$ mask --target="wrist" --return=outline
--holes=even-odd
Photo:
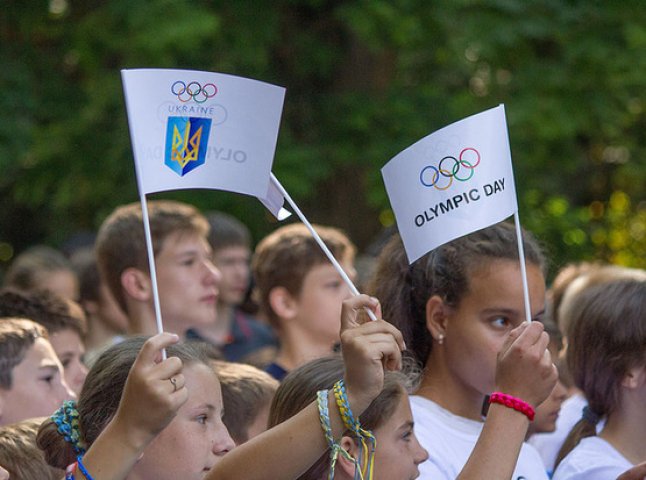
[[[148,444],[153,440],[155,436],[149,432],[136,428],[126,420],[120,418],[118,414],[117,414],[105,429],[110,432],[110,435],[114,435],[115,439],[134,454],[141,454]]]
[[[530,422],[533,421],[535,414],[535,408],[527,402],[517,397],[500,392],[494,392],[490,395],[489,402],[491,404],[498,404],[508,408],[512,411],[515,411],[525,416]]]
[[[346,383],[346,392],[349,405],[354,415],[358,417],[367,409],[374,399],[374,397],[367,395],[362,391],[356,391],[350,387]]]
[[[528,428],[530,423],[529,419],[523,414],[502,404],[492,403],[488,405],[488,408],[486,419],[485,417],[486,422],[496,422],[496,421],[504,423],[508,425],[514,425],[525,428]]]

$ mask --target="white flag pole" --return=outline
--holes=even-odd
[[[352,292],[356,296],[361,294],[336,259],[332,254],[327,246],[323,241],[288,193],[272,172],[271,175],[271,179],[297,215],[311,233],[313,237],[327,257],[341,276]],[[370,310],[366,308],[366,311],[371,320],[376,321],[377,319],[374,313]]]
[[[525,260],[523,241],[520,224],[518,213],[518,209],[516,209],[514,213],[514,220],[516,231],[518,249],[520,264],[523,290],[526,319],[527,323],[532,321],[528,285]]]
[[[148,256],[150,275],[152,285],[154,306],[158,333],[163,333],[163,328],[160,302],[157,283],[156,272],[154,257],[154,253],[147,206],[146,195],[141,192],[140,196],[146,244]],[[167,358],[165,349],[162,349],[162,355],[164,360]]]

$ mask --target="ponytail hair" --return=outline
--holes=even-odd
[[[580,292],[572,301],[567,333],[568,343],[566,355],[568,366],[575,385],[582,390],[588,402],[588,406],[583,412],[583,418],[573,427],[557,456],[556,466],[574,449],[583,438],[596,435],[596,423],[602,418],[613,414],[619,406],[623,378],[632,367],[646,365],[646,280],[623,279],[592,285]]]
[[[399,234],[394,236],[380,255],[368,290],[380,300],[384,319],[395,325],[402,333],[408,348],[407,352],[423,367],[426,363],[432,348],[432,337],[426,325],[426,303],[433,295],[438,295],[450,306],[457,307],[470,288],[469,279],[472,271],[493,260],[519,260],[515,227],[511,223],[502,222],[462,237],[436,248],[410,265]],[[526,230],[522,234],[526,261],[544,269],[545,259],[541,248],[535,238]]]
[[[146,337],[132,337],[106,350],[96,361],[87,375],[76,407],[77,411],[73,415],[78,423],[78,434],[66,435],[52,417],[48,418],[41,426],[36,439],[38,445],[44,452],[46,460],[51,466],[64,469],[76,460],[78,444],[88,449],[114,416],[119,406],[125,383],[136,358],[147,339]],[[202,363],[208,366],[208,359],[204,351],[196,341],[166,347],[168,357],[179,357],[183,362],[184,366],[196,363]],[[74,440],[70,441],[71,436]]]

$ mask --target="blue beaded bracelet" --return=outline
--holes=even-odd
[[[85,467],[82,461],[82,456],[79,455],[77,458],[77,464],[79,469],[83,474],[86,478],[88,480],[94,480]]]

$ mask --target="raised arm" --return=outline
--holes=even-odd
[[[98,437],[83,458],[83,464],[94,480],[124,480],[147,446],[163,428],[167,426],[188,398],[188,393],[184,385],[184,378],[182,374],[182,361],[178,358],[172,357],[162,361],[162,349],[180,341],[176,334],[162,333],[150,338],[144,345],[129,373],[119,407],[114,417]],[[75,475],[75,479],[87,479],[78,469]],[[170,380],[172,378],[178,387],[176,391]]]
[[[547,349],[549,338],[538,321],[530,324],[525,323],[513,330],[510,334],[498,355],[496,375],[496,391],[508,394],[521,399],[535,407],[547,398],[554,387],[558,374]],[[511,408],[499,404],[491,403],[485,423],[477,443],[465,466],[458,477],[459,480],[508,480],[513,474],[529,423],[528,418],[523,414]]]
[[[207,480],[231,480],[243,478],[247,480],[284,479],[293,479],[305,471],[320,457],[327,447],[319,421],[319,414],[316,403],[312,403],[297,415],[245,443],[226,455],[210,472]],[[391,370],[401,368],[401,351],[404,347],[402,336],[396,328],[382,320],[361,323],[359,318],[364,307],[368,307],[380,315],[377,301],[364,294],[345,301],[343,305],[341,334],[342,350],[345,366],[345,382],[351,408],[357,416],[362,413],[383,388],[384,368]],[[331,407],[329,412],[333,434],[339,439],[344,429],[337,409]],[[334,399],[330,397],[330,405],[334,405]]]
[[[177,341],[175,336],[162,334],[151,338],[144,346],[130,372],[119,408],[115,416],[84,456],[83,463],[95,480],[124,480],[145,448],[173,418],[187,398],[179,359],[173,358],[161,361],[161,349]],[[238,480],[291,479],[304,471],[320,457],[327,447],[320,424],[317,406],[314,402],[297,415],[229,452],[213,467],[206,480]],[[359,319],[364,308],[370,308],[380,317],[378,302],[371,297],[360,295],[343,302],[341,339],[345,368],[346,390],[351,408],[357,416],[366,409],[383,388],[384,368],[397,369],[401,367],[401,351],[404,347],[403,338],[397,329],[383,320],[363,322]],[[334,435],[340,437],[343,430],[341,419],[336,408],[330,408],[330,418]],[[175,392],[170,381],[172,377],[179,387]],[[82,473],[77,471],[76,479],[87,479]]]

